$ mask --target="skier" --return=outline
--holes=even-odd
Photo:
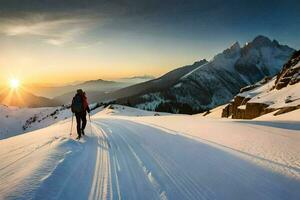
[[[86,116],[87,113],[86,112],[90,113],[90,107],[89,109],[87,98],[85,93],[82,89],[78,89],[77,92],[73,98],[71,106],[71,111],[75,114],[77,126],[77,131],[78,137],[75,139],[80,139],[81,137],[81,135],[85,135],[84,130],[86,126],[87,121]],[[82,121],[82,125],[81,123]]]

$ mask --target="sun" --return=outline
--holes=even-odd
[[[17,79],[12,79],[9,81],[9,85],[11,89],[18,89],[20,86],[20,81]]]

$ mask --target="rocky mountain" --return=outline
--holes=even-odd
[[[278,74],[278,75],[271,79],[265,79],[253,85],[251,85],[241,89],[240,93],[234,97],[234,99],[226,106],[224,108],[222,112],[222,117],[230,117],[236,119],[252,119],[271,112],[275,115],[277,115],[295,110],[300,108],[300,51],[296,51],[293,55],[289,61],[284,65],[282,69]]]
[[[192,113],[201,112],[225,103],[231,99],[239,92],[241,88],[257,82],[267,76],[273,76],[279,72],[283,64],[287,62],[295,50],[285,45],[281,45],[275,40],[272,41],[268,38],[264,36],[257,36],[254,40],[241,47],[238,42],[234,43],[231,47],[218,54],[210,61],[202,61],[186,67],[177,69],[181,72],[175,75],[171,72],[157,79],[117,91],[118,92],[124,93],[123,97],[118,99],[117,102],[143,109],[179,113]]]
[[[0,94],[0,104],[3,104],[8,106],[27,107],[33,107],[31,108],[38,107],[48,107],[59,106],[60,104],[59,102],[51,99],[39,96],[37,96],[23,89],[16,90],[4,89]]]

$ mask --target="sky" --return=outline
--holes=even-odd
[[[300,48],[299,34],[300,30],[300,0],[221,0],[198,0],[194,1],[182,0],[85,0],[0,0],[0,85],[5,83],[12,78],[20,79],[23,83],[56,84],[62,84],[75,81],[95,79],[116,79],[124,77],[143,75],[149,75],[158,76],[180,66],[187,65],[204,58],[209,59],[236,41],[242,44],[261,34],[277,40],[296,49]]]

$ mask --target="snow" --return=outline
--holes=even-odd
[[[273,108],[276,109],[280,108],[297,106],[300,105],[300,84],[289,85],[279,90],[273,88],[275,84],[276,77],[275,76],[272,80],[267,83],[260,86],[252,90],[248,91],[238,94],[238,96],[246,97],[247,98],[251,98],[248,103],[261,103],[269,105],[268,109],[269,108]]]
[[[166,100],[161,96],[159,92],[154,92],[156,93],[150,93],[142,96],[143,99],[147,100],[142,103],[135,105],[136,108],[144,110],[156,110],[156,109],[161,103],[165,103],[170,101],[171,100]]]
[[[211,62],[213,67],[216,68],[223,68],[228,71],[235,72],[234,65],[238,59],[239,59],[241,55],[240,54],[241,49],[239,48],[237,48],[233,45],[231,48],[227,49],[221,53],[220,53],[215,56],[214,57]]]
[[[300,62],[299,62],[294,66],[291,68],[296,69],[300,67]]]
[[[62,107],[37,108],[22,108],[14,107],[10,106],[0,105],[0,139],[6,138],[27,132],[45,127],[60,121],[69,117],[72,115],[69,110]],[[28,123],[29,120],[32,123]]]
[[[180,83],[178,83],[172,87],[177,88],[178,88],[182,86],[182,85],[181,81]]]
[[[265,115],[259,116],[261,117],[256,118],[256,120],[261,121],[283,121],[281,122],[292,121],[299,122],[300,110],[300,109],[299,109],[286,113],[279,115],[274,115],[277,111],[272,112]]]
[[[271,105],[268,107],[270,108],[275,108],[290,107],[300,105],[300,84],[290,85],[279,90],[275,89],[271,90],[265,88],[272,88],[268,85],[273,83],[273,81],[269,83],[265,85],[264,85],[253,92],[249,93],[250,95],[248,96],[253,96],[251,100],[249,102],[263,103]],[[290,100],[291,102],[287,101],[285,100]]]
[[[178,134],[190,137],[197,140],[204,141],[234,150],[251,157],[249,158],[257,163],[264,159],[267,160],[264,167],[269,167],[273,170],[299,178],[299,174],[296,176],[294,171],[287,168],[281,168],[276,165],[272,166],[270,163],[276,163],[283,166],[293,166],[297,168],[300,156],[298,151],[300,135],[299,136],[300,131],[299,120],[295,122],[286,122],[278,125],[282,125],[289,126],[286,128],[277,128],[260,126],[260,123],[255,121],[243,121],[223,119],[218,120],[214,119],[210,119],[199,116],[192,117],[188,116],[184,117],[171,116],[167,116],[158,118],[140,118],[139,121],[159,127],[163,128],[165,130],[170,130]],[[290,156],[291,160],[286,159]],[[289,141],[294,139],[296,141]],[[290,126],[292,130],[288,128]]]
[[[223,109],[225,108],[226,104],[224,105],[222,105],[215,108],[211,110],[210,109],[208,115],[205,111],[205,113],[197,114],[194,116],[204,116],[210,118],[221,118]]]
[[[56,107],[34,108],[22,108],[14,107],[10,106],[0,105],[0,140],[3,139],[25,133],[31,131],[43,128],[48,126],[59,122],[68,118],[72,116],[70,109],[65,107]],[[100,107],[94,110],[93,110],[96,104],[91,104],[90,107],[93,111],[91,112],[93,113],[101,111],[104,107]]]
[[[92,124],[88,124],[85,137],[79,141],[75,141],[76,134],[69,135],[71,123],[70,118],[45,128],[28,133],[6,139],[0,140],[0,199],[165,199],[179,200],[193,199],[299,199],[300,175],[299,163],[300,127],[299,121],[274,121],[268,125],[267,121],[243,121],[205,118],[201,116],[173,115],[154,116],[155,112],[148,112],[121,106],[114,105],[109,108],[98,112],[92,116]],[[299,120],[299,111],[296,114]]]
[[[237,95],[240,96],[249,98],[253,98],[253,97],[258,95],[262,93],[263,92],[267,93],[274,85],[276,80],[276,77],[273,78],[273,79],[265,84],[261,85],[261,86],[256,88],[252,90],[247,91],[239,94]]]
[[[208,63],[204,63],[206,64],[201,65],[193,70],[186,74],[182,77],[180,78],[183,79],[184,79],[188,77],[193,74],[193,73],[197,71],[201,68],[206,66]]]
[[[139,109],[126,106],[118,105],[112,105],[98,112],[98,115],[113,116],[128,116],[126,117],[132,116],[136,117],[143,116],[154,116],[167,115],[171,115],[168,113],[157,112],[141,110]]]
[[[277,48],[264,47],[262,48],[261,49],[261,55],[264,58],[263,63],[264,64],[260,65],[261,69],[266,66],[272,66],[272,68],[270,68],[271,74],[273,74],[281,70],[282,66],[282,60],[285,60],[283,59],[275,59],[273,58],[282,53],[282,51],[277,49]]]
[[[246,109],[246,105],[241,105],[237,107],[239,108],[237,109]]]

